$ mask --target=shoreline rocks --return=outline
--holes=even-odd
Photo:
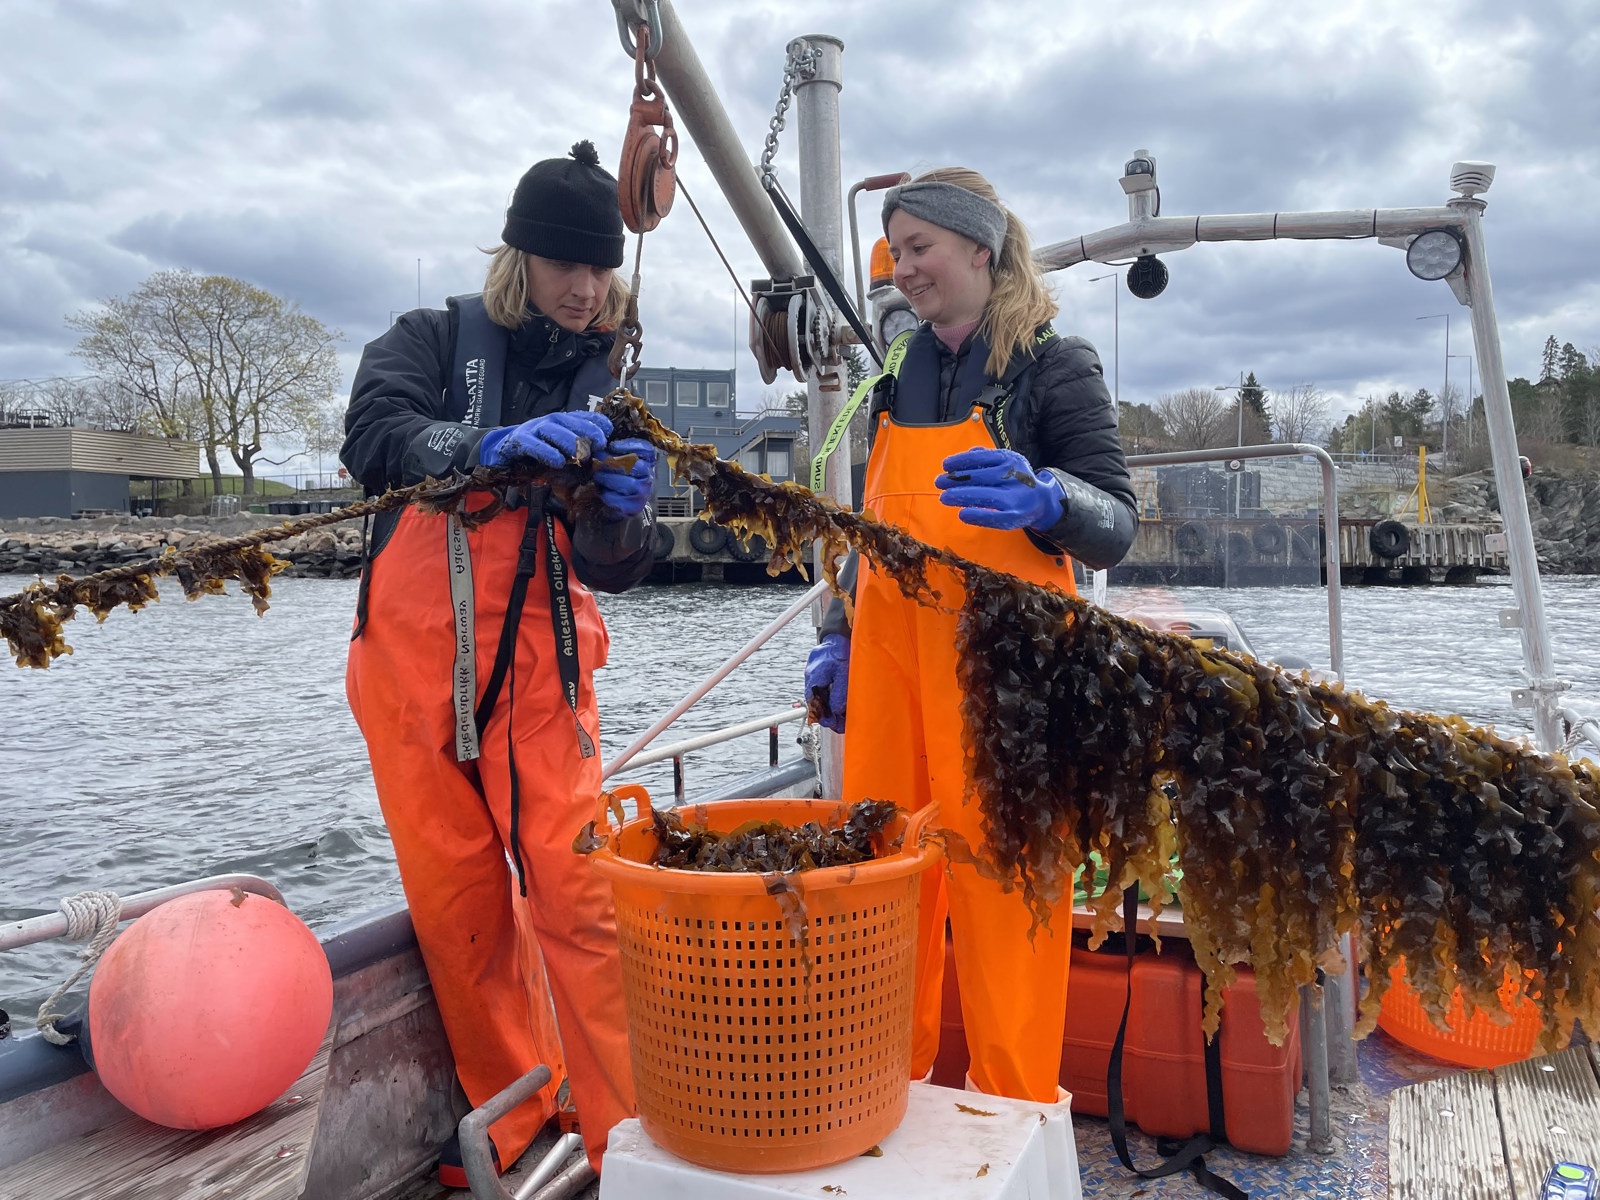
[[[50,580],[62,574],[77,577],[158,557],[169,547],[186,550],[211,541],[227,539],[256,529],[283,524],[282,519],[248,514],[221,518],[199,517],[154,518],[122,517],[77,520],[62,518],[16,518],[0,521],[0,574],[36,575]],[[317,529],[267,547],[273,555],[291,564],[283,574],[324,578],[354,578],[359,574],[362,557],[362,534],[359,522]]]

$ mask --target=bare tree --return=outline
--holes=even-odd
[[[185,271],[162,271],[151,276],[130,297],[108,300],[102,313],[77,315],[68,322],[85,334],[76,351],[107,379],[142,397],[166,435],[194,437],[202,442],[216,488],[221,489],[220,450],[226,450],[243,475],[243,493],[254,493],[254,468],[270,438],[304,438],[339,381],[334,346],[340,336],[290,302],[240,280]]]
[[[1528,440],[1550,444],[1557,444],[1566,440],[1566,422],[1562,396],[1552,391],[1538,396],[1537,403],[1524,410],[1527,414],[1524,433]]]
[[[1230,445],[1235,434],[1232,422],[1236,416],[1233,402],[1212,388],[1193,387],[1159,397],[1153,408],[1177,449],[1199,449]]]
[[[1296,384],[1286,390],[1273,392],[1269,399],[1269,408],[1276,440],[1283,443],[1301,443],[1310,441],[1319,433],[1323,432],[1327,423],[1330,401],[1314,383]]]

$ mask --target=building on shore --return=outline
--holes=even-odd
[[[0,517],[16,517],[101,515],[134,511],[130,498],[130,481],[191,480],[198,476],[198,446],[194,443],[114,430],[53,425],[47,417],[12,417],[0,429]]]
[[[688,441],[715,445],[719,457],[737,461],[748,470],[780,482],[795,479],[795,443],[802,431],[799,417],[788,414],[740,415],[737,410],[735,370],[660,368],[645,367],[630,384],[659,420]],[[656,512],[663,518],[694,517],[703,505],[700,496],[688,485],[675,483],[664,457],[658,464],[655,497]]]

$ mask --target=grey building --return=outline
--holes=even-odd
[[[795,443],[801,431],[800,418],[786,414],[740,415],[737,411],[735,370],[642,368],[630,386],[641,395],[659,420],[689,441],[715,445],[719,457],[738,461],[747,469],[781,481],[795,479]],[[657,467],[655,503],[658,514],[665,517],[688,517],[699,511],[699,497],[688,485],[675,484],[664,457]]]
[[[195,479],[198,474],[198,447],[193,443],[109,430],[52,426],[35,420],[25,425],[0,428],[0,517],[69,516],[130,511],[130,480]]]

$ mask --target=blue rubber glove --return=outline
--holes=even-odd
[[[935,479],[943,504],[961,508],[959,519],[967,524],[999,529],[1049,529],[1062,518],[1064,494],[1059,482],[1047,473],[1036,473],[1025,458],[1014,451],[995,448],[975,448],[944,459],[944,472]]]
[[[816,714],[818,724],[836,733],[844,733],[849,668],[850,640],[846,634],[827,633],[809,654],[805,671],[805,687],[809,708]]]
[[[610,420],[599,413],[579,410],[556,412],[533,418],[518,425],[489,430],[478,443],[479,463],[491,467],[507,467],[519,461],[530,461],[552,469],[577,458],[580,437],[589,441],[591,454],[602,454],[612,431]]]
[[[614,520],[624,520],[638,515],[649,501],[653,491],[657,450],[652,444],[641,439],[621,439],[608,445],[607,454],[611,456],[637,455],[636,460],[630,470],[624,471],[602,464],[596,467],[594,478],[609,517]]]

